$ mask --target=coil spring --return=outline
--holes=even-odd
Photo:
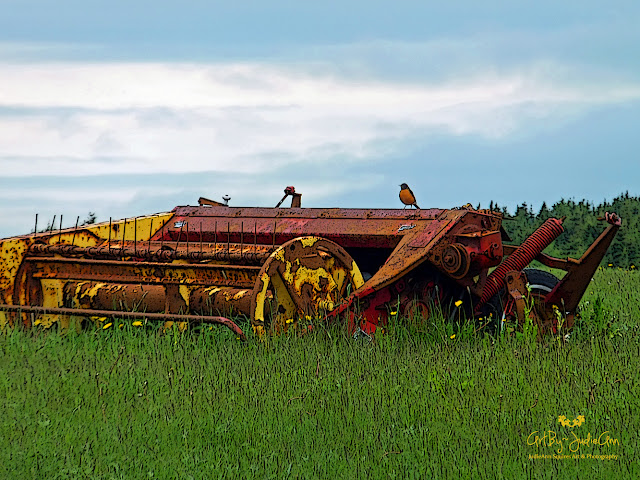
[[[505,275],[512,270],[519,271],[523,269],[554,240],[564,231],[561,219],[551,218],[547,220],[530,236],[501,264],[488,276],[482,295],[476,310],[482,306],[497,293],[503,288]]]

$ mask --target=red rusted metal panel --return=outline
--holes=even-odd
[[[419,210],[408,213],[402,210],[366,209],[327,209],[305,208],[281,209],[271,208],[191,207],[175,207],[175,217],[151,239],[177,242],[176,240],[196,242],[200,241],[200,231],[204,241],[217,243],[274,244],[278,245],[301,236],[319,236],[333,241],[344,247],[393,248],[397,245],[408,225],[429,223],[442,213],[441,209]]]

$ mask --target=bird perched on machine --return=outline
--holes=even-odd
[[[399,195],[401,201],[405,206],[414,206],[418,209],[421,209],[417,204],[415,196],[412,191],[406,183],[400,185],[401,189]]]

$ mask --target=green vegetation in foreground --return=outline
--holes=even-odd
[[[0,335],[0,385],[3,401],[0,411],[0,478],[403,478],[639,478],[640,383],[640,273],[609,269],[599,271],[585,297],[582,321],[566,344],[556,337],[539,344],[532,336],[498,337],[477,335],[471,325],[454,330],[440,321],[419,328],[398,324],[371,342],[353,340],[339,329],[319,329],[303,338],[285,337],[242,343],[224,328],[179,334],[157,335],[154,330],[130,327],[63,335],[54,332],[10,330]],[[548,446],[551,430],[562,443],[562,455],[571,454],[573,432],[581,438],[601,438],[602,446],[581,445],[577,454],[618,456],[615,460],[578,459],[530,459],[534,455],[556,455],[560,445]],[[582,414],[586,420],[577,428],[562,427],[557,419],[562,414],[572,421]]]

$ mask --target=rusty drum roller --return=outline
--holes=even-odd
[[[260,333],[273,330],[279,332],[295,327],[300,319],[317,316],[333,310],[345,296],[365,283],[352,257],[336,243],[319,237],[307,236],[292,239],[280,245],[259,243],[256,228],[251,242],[245,243],[248,232],[241,231],[238,243],[230,223],[226,224],[226,231],[204,233],[201,229],[195,235],[185,227],[174,241],[168,222],[170,213],[158,218],[146,217],[20,237],[4,241],[3,286],[3,302],[0,320],[3,324],[12,323],[17,315],[26,326],[35,324],[47,327],[57,322],[66,328],[70,320],[81,316],[102,320],[106,317],[145,318],[168,321],[221,323],[242,334],[241,330],[226,317],[244,316],[253,320],[254,328]],[[152,232],[144,238],[143,231]],[[158,229],[153,229],[154,219]]]

